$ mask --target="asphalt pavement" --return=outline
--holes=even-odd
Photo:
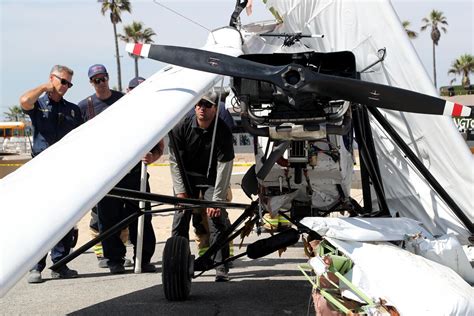
[[[90,250],[79,256],[69,264],[70,268],[78,270],[80,275],[77,279],[57,280],[50,279],[50,270],[46,269],[43,273],[44,282],[40,284],[28,284],[25,276],[0,301],[0,315],[6,315],[127,315],[302,315],[314,315],[314,308],[311,303],[311,286],[298,269],[297,265],[306,262],[301,241],[286,250],[280,258],[277,253],[255,260],[244,257],[237,260],[230,272],[231,281],[217,284],[214,280],[214,271],[209,271],[193,280],[189,300],[181,302],[168,302],[164,296],[161,278],[162,252],[166,240],[159,240],[152,262],[159,268],[156,274],[134,274],[132,268],[128,268],[127,273],[122,275],[111,275],[108,270],[99,268],[94,253]],[[260,237],[253,233],[244,242],[244,246],[260,238],[268,237],[268,233]],[[128,246],[128,258],[133,249]],[[236,254],[245,251],[236,248]],[[191,251],[195,252],[194,244]]]

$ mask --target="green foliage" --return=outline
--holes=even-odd
[[[410,39],[414,39],[418,37],[418,33],[408,28],[410,27],[411,22],[407,20],[406,20],[402,22],[402,24],[407,34]]]
[[[131,13],[131,4],[129,0],[106,0],[102,2],[101,12],[104,16],[109,10],[110,12],[110,18],[112,23],[115,24],[120,23],[122,22],[121,18],[121,14],[122,12],[126,12]]]
[[[440,29],[445,33],[447,32],[447,28],[443,25],[448,25],[447,19],[446,18],[441,11],[432,10],[429,15],[429,16],[422,19],[422,22],[425,24],[421,27],[421,31],[425,31],[427,28],[431,27],[431,37],[434,44],[434,45],[438,45],[439,40],[441,36],[441,33],[439,29]]]
[[[120,34],[118,35],[120,39],[128,43],[132,42],[135,43],[143,43],[147,44],[149,43],[153,43],[152,36],[157,34],[150,28],[145,28],[143,22],[133,21],[132,24],[124,26],[124,35]]]
[[[14,122],[23,121],[23,122],[27,120],[26,115],[23,111],[20,106],[16,105],[9,107],[8,111],[4,112],[4,117],[6,121],[10,121]]]
[[[113,26],[115,47],[115,52],[117,68],[117,73],[118,85],[119,91],[122,91],[121,74],[120,57],[118,45],[118,39],[116,27],[116,24],[122,22],[121,17],[121,12],[127,12],[131,13],[131,5],[129,0],[102,0],[101,13],[105,16],[106,13],[110,11],[110,16],[111,22]]]
[[[474,94],[474,90],[470,89],[467,86],[466,88],[461,85],[456,85],[458,86],[444,86],[440,88],[440,95],[443,96],[462,95]],[[451,92],[448,90],[449,88],[451,91]]]
[[[470,54],[464,54],[452,62],[451,68],[448,70],[448,74],[462,75],[462,86],[467,87],[471,86],[470,85],[470,80],[469,75],[474,72],[474,56]]]
[[[444,25],[448,25],[446,18],[441,11],[432,10],[428,17],[423,18],[422,21],[425,24],[421,27],[421,31],[423,31],[430,27],[431,27],[431,37],[433,44],[433,76],[434,86],[437,87],[436,68],[436,59],[435,48],[438,44],[441,34],[439,27],[445,33],[448,31]]]
[[[130,43],[137,43],[148,44],[154,42],[152,38],[156,33],[150,28],[146,28],[142,22],[133,21],[132,24],[124,26],[124,34],[118,34],[119,38],[125,42]],[[139,76],[138,71],[138,60],[142,57],[131,54],[128,55],[133,58],[135,63],[135,77]]]

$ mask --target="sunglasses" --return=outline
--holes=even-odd
[[[66,85],[69,87],[67,88],[71,88],[73,85],[72,83],[67,80],[62,78],[58,76],[53,74],[53,76],[60,80],[61,85]]]
[[[206,100],[200,100],[197,105],[198,106],[202,108],[211,108],[215,105],[210,102]]]
[[[95,78],[90,80],[95,84],[101,84],[99,83],[108,81],[108,77],[104,77],[100,78]]]

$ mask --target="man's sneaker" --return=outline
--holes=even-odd
[[[221,266],[221,267],[216,268],[216,273],[215,282],[226,282],[230,280],[227,269]]]
[[[63,279],[74,278],[78,276],[78,272],[75,270],[70,269],[66,267],[58,271],[51,270],[51,277],[54,279],[59,279],[59,278]]]
[[[157,271],[156,267],[154,267],[156,266],[150,263],[146,263],[148,264],[142,264],[142,265],[141,269],[142,273],[153,273]]]
[[[108,263],[107,265],[108,259],[104,258],[101,259],[100,258],[98,264],[99,268],[108,268]]]
[[[41,274],[41,272],[37,270],[31,270],[29,273],[27,280],[27,282],[31,284],[36,283],[42,283],[43,281]]]
[[[108,266],[111,274],[121,274],[125,273],[125,269],[123,265],[123,264],[118,263],[114,263],[108,262]]]

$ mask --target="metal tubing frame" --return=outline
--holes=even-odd
[[[380,209],[380,213],[377,215],[384,215],[389,216],[390,214],[387,202],[386,201],[378,163],[377,159],[373,159],[376,155],[375,147],[373,142],[373,138],[367,113],[367,107],[361,105],[353,111],[354,115],[354,123],[356,138],[359,148],[359,153],[361,160],[361,165],[364,164],[367,174],[372,181],[372,184],[376,193]],[[363,181],[364,209],[368,199],[371,206],[371,200],[370,187],[368,184],[369,179],[364,175]],[[373,210],[366,209],[371,213]]]
[[[194,271],[206,271],[211,269],[223,263],[228,262],[225,258],[222,262],[215,262],[211,257],[215,255],[218,251],[229,244],[229,241],[236,237],[243,228],[236,232],[234,232],[241,223],[247,218],[253,216],[258,205],[257,201],[253,201],[244,211],[231,225],[226,231],[220,233],[216,239],[216,242],[212,244],[204,254],[196,259],[195,258],[194,265]]]
[[[177,208],[173,208],[161,209],[157,210],[145,211],[139,210],[115,225],[80,247],[56,263],[51,266],[50,269],[55,269],[59,268],[68,263],[86,251],[99,242],[107,238],[111,235],[121,230],[129,225],[136,218],[142,215],[148,214],[161,213],[167,212],[175,210],[183,210],[179,207]],[[199,207],[198,205],[194,207]]]
[[[140,216],[146,213],[138,209],[138,211],[130,215],[118,223],[88,242],[77,249],[59,261],[54,264],[49,268],[52,270],[56,270],[61,267],[68,263],[86,251],[99,242],[107,238],[126,227]]]

